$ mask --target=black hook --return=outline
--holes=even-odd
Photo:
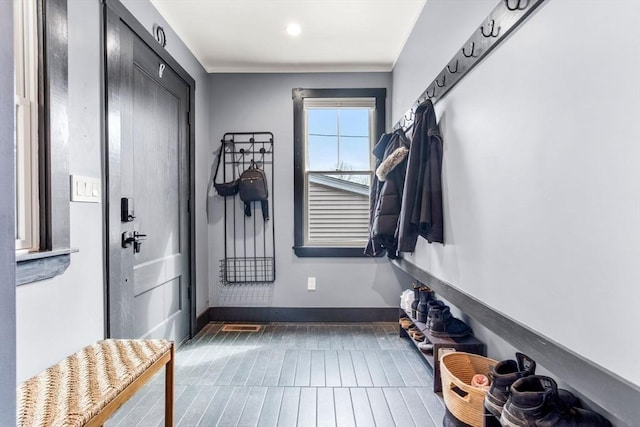
[[[466,52],[466,51],[465,47],[462,48],[462,52],[465,57],[469,58],[474,56],[475,46],[475,42],[472,42],[471,45],[471,51],[468,55]]]
[[[425,92],[428,99],[430,99],[434,97],[435,97],[435,92],[436,88],[434,86],[433,88],[433,92],[434,93],[430,94],[429,95],[428,88],[427,89]]]
[[[486,32],[485,34],[484,26],[480,26],[481,34],[485,37],[496,37],[498,36],[500,31],[500,27],[497,28],[497,30],[494,35],[495,25],[495,21],[496,20],[492,19],[489,24],[491,28],[491,29],[488,34]],[[508,0],[507,0],[507,4],[508,4]]]
[[[455,66],[455,70],[452,70],[449,64],[447,66],[447,70],[452,74],[457,73],[458,69],[458,61],[456,58]]]
[[[436,77],[435,82],[438,87],[444,87],[446,84],[446,75],[443,75],[442,83],[441,85]]]
[[[516,4],[515,7],[511,7],[510,4],[510,0],[505,0],[505,3],[508,10],[512,11],[519,10],[523,10],[527,8],[529,4],[529,0],[516,0]]]

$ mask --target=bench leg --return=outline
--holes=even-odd
[[[173,427],[173,415],[174,393],[174,370],[175,350],[174,343],[171,346],[171,357],[166,365],[165,370],[165,427]]]

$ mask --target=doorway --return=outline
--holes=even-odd
[[[107,336],[111,338],[164,338],[180,343],[192,334],[195,323],[194,317],[192,228],[193,220],[190,204],[192,187],[192,156],[193,130],[190,118],[193,111],[194,81],[151,36],[118,1],[107,0],[104,7],[105,91],[106,110],[105,179],[106,268]]]

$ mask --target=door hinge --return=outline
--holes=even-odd
[[[191,199],[188,199],[187,204],[187,213],[191,213]]]
[[[190,285],[188,288],[188,300],[191,300],[191,296],[192,288]]]
[[[190,127],[191,123],[191,115],[190,111],[187,111],[187,123]]]

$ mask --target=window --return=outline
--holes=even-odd
[[[294,219],[295,253],[299,256],[362,256],[368,237],[369,211],[369,190],[373,174],[374,162],[371,152],[375,141],[384,130],[386,89],[293,89],[294,107],[295,168],[294,187]]]
[[[14,40],[16,129],[15,133],[16,143],[16,222],[15,226],[16,234],[16,250],[23,252],[35,251],[39,249],[39,214],[38,191],[38,162],[37,158],[38,146],[38,79],[37,6],[35,0],[14,0]]]
[[[78,250],[70,249],[69,213],[68,114],[68,59],[67,0],[14,0],[15,75],[16,137],[16,283],[20,285],[50,278],[63,273],[70,264],[70,254]]]

